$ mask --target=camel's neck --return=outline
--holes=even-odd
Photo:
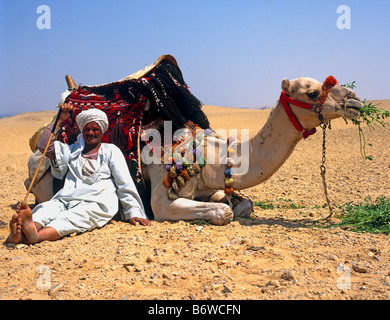
[[[251,187],[263,182],[273,175],[284,163],[292,153],[296,145],[302,138],[301,133],[297,131],[289,119],[282,105],[279,103],[270,116],[263,128],[253,137],[249,141],[249,160],[248,171],[243,174],[233,176],[235,189],[243,189]],[[240,150],[242,146],[245,142],[238,142],[237,150]]]

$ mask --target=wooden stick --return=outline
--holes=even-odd
[[[56,117],[50,136],[43,153],[42,154],[40,161],[34,175],[30,184],[27,192],[22,203],[23,208],[26,208],[27,204],[27,200],[29,193],[30,193],[34,183],[39,170],[45,156],[51,140],[54,134],[55,129],[57,125],[59,118],[62,112],[62,109],[60,108]]]
[[[53,126],[49,139],[42,154],[40,161],[34,175],[30,184],[27,192],[22,202],[21,203],[23,208],[27,208],[27,200],[28,196],[30,193],[36,178],[41,165],[45,156],[50,143],[54,134],[59,119],[62,112],[62,111],[61,107],[60,107]],[[76,89],[77,87],[76,83],[74,81],[70,75],[66,75],[65,78],[66,81],[68,86],[68,89]]]

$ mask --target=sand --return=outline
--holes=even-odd
[[[238,219],[226,226],[216,226],[185,221],[171,222],[153,222],[151,227],[132,226],[124,222],[111,222],[103,228],[80,235],[66,237],[58,241],[32,245],[0,246],[0,299],[46,299],[51,300],[88,299],[154,299],[203,300],[214,299],[239,300],[243,299],[324,300],[374,299],[383,300],[390,298],[390,258],[389,235],[358,233],[342,228],[322,228],[313,224],[313,220],[327,213],[320,173],[322,145],[322,131],[299,144],[292,155],[277,173],[264,183],[243,191],[255,201],[272,202],[276,209],[266,210],[256,207],[253,216]],[[366,132],[367,143],[373,143],[366,151],[375,158],[371,161],[361,159],[357,127],[340,120],[332,122],[332,130],[328,131],[326,164],[329,194],[337,215],[339,206],[348,202],[359,203],[369,196],[389,195],[390,185],[389,167],[390,163],[390,131],[382,129]],[[8,234],[8,223],[18,201],[22,200],[26,192],[23,182],[27,177],[27,161],[30,155],[28,140],[35,131],[55,115],[55,110],[21,114],[0,120],[0,238],[4,241]],[[214,129],[250,129],[251,136],[263,126],[270,111],[204,106]],[[390,108],[390,100],[383,100],[381,107]],[[336,223],[340,220],[335,216],[327,225]],[[34,205],[34,196],[30,195],[27,202]]]

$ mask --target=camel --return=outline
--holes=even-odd
[[[242,190],[261,184],[272,176],[284,163],[292,153],[295,147],[301,140],[314,133],[314,128],[333,119],[339,118],[352,119],[360,116],[358,109],[364,105],[353,90],[342,86],[335,85],[325,90],[323,83],[309,77],[304,77],[291,80],[283,79],[281,84],[282,94],[276,106],[271,112],[267,121],[257,134],[248,139],[229,141],[214,135],[205,136],[203,141],[207,156],[207,163],[178,190],[176,199],[168,196],[167,189],[163,182],[167,175],[166,165],[162,163],[152,163],[142,167],[143,180],[150,182],[151,204],[155,220],[162,221],[170,221],[202,219],[216,225],[225,225],[229,223],[237,216],[251,212],[253,205],[252,201],[246,198],[234,197],[221,191],[226,187],[225,183],[228,158],[227,150],[236,150],[235,158],[240,160],[236,163],[230,163],[232,178],[231,183],[235,190]],[[34,187],[32,191],[40,202],[50,199],[53,194],[51,186],[53,180],[49,169]],[[286,105],[284,101],[288,101],[288,109]]]
[[[252,209],[249,199],[244,199],[232,209],[228,203],[225,194],[219,190],[224,190],[224,173],[226,169],[226,159],[217,159],[214,164],[206,164],[202,169],[198,177],[191,180],[179,192],[179,198],[173,201],[168,199],[166,188],[161,182],[167,174],[164,165],[148,165],[143,172],[145,179],[150,179],[152,196],[151,203],[156,220],[184,220],[203,219],[217,225],[225,225],[232,221],[234,217]],[[247,159],[249,163],[247,173],[232,176],[235,190],[243,190],[260,184],[267,180],[279,169],[292,153],[295,147],[303,138],[302,133],[293,125],[280,101],[272,111],[266,123],[262,129],[250,139],[243,141],[234,141],[229,147],[239,151],[245,149],[244,144],[249,145],[249,153]],[[363,105],[358,96],[350,89],[340,86],[334,86],[329,93],[321,111],[323,118],[321,122],[315,110],[317,101],[322,91],[322,83],[307,77],[291,80],[283,79],[282,84],[283,92],[296,100],[309,104],[311,108],[306,110],[291,103],[291,110],[302,127],[309,131],[323,123],[341,117],[348,119],[356,118],[360,114],[358,110]],[[206,148],[213,148],[213,153],[218,158],[221,150],[227,150],[227,141],[214,137],[205,137]],[[233,168],[239,166],[235,164]]]

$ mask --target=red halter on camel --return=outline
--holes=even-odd
[[[316,131],[316,128],[309,130],[304,129],[297,118],[293,112],[291,108],[290,103],[298,107],[310,110],[314,105],[300,101],[299,101],[289,96],[284,92],[282,91],[280,98],[280,102],[281,102],[290,120],[294,126],[298,131],[302,133],[303,138],[305,139],[317,132]],[[318,98],[319,116],[330,90],[333,86],[337,85],[337,81],[332,75],[326,78],[323,84],[323,90],[319,98]],[[320,117],[321,123],[323,118]]]

